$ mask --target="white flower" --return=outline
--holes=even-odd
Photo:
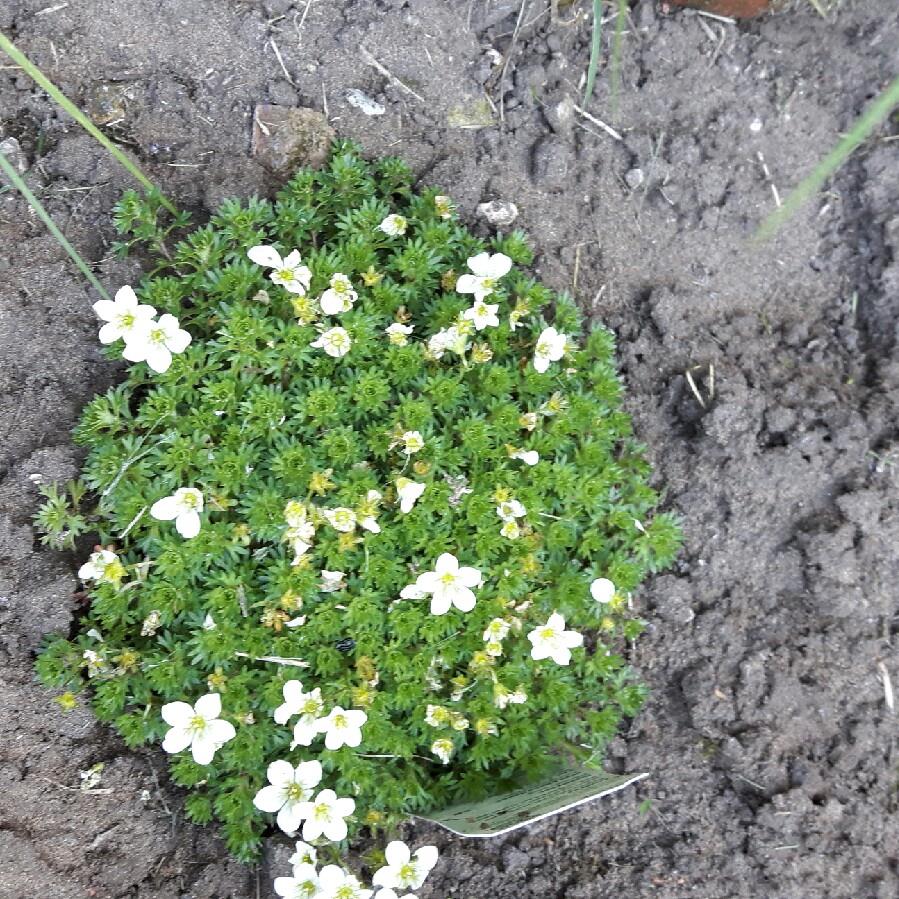
[[[318,720],[316,724],[318,732],[326,734],[325,741],[326,748],[330,750],[338,749],[345,745],[354,748],[360,745],[362,738],[361,729],[367,719],[366,712],[359,710],[345,710],[339,706],[335,706],[329,715]]]
[[[438,757],[443,764],[448,764],[453,753],[454,747],[453,742],[447,738],[439,738],[431,744],[431,752]]]
[[[322,768],[320,762],[316,761],[301,762],[296,768],[289,762],[281,760],[272,762],[267,769],[269,785],[259,790],[253,800],[254,806],[264,812],[277,813],[276,823],[283,832],[291,834],[297,830],[302,820],[299,810],[312,796],[314,788],[320,783],[322,776]]]
[[[536,370],[542,373],[546,371],[550,363],[560,360],[565,352],[567,344],[567,336],[560,333],[553,327],[548,327],[542,331],[537,341],[533,363]]]
[[[358,296],[347,276],[341,273],[335,273],[331,278],[329,283],[330,287],[322,295],[319,301],[322,311],[328,315],[335,315],[351,310]]]
[[[346,573],[341,571],[331,571],[322,569],[321,574],[322,580],[319,585],[318,589],[322,592],[327,593],[335,592],[346,587],[346,580],[345,582]]]
[[[424,440],[419,431],[407,431],[402,434],[401,439],[403,443],[403,452],[407,455],[411,455],[423,449],[424,445]]]
[[[317,862],[317,851],[313,846],[301,840],[296,842],[295,847],[295,852],[288,860],[294,869],[294,876],[296,876],[296,869],[302,866],[315,866]]]
[[[510,623],[501,618],[494,618],[489,623],[483,634],[483,640],[487,642],[503,640],[508,633],[510,628]]]
[[[293,715],[301,715],[300,719],[296,722],[294,730],[294,739],[291,749],[298,745],[309,746],[318,732],[316,722],[323,708],[323,703],[320,688],[316,688],[308,693],[304,693],[302,682],[298,680],[289,680],[282,686],[283,704],[277,707],[273,716],[277,724],[286,724]]]
[[[539,420],[538,413],[534,412],[524,412],[519,417],[519,424],[521,427],[529,432],[535,430]]]
[[[145,361],[152,370],[158,373],[163,373],[169,369],[172,361],[172,355],[182,353],[191,342],[191,335],[181,327],[177,318],[169,314],[163,314],[157,321],[143,320],[130,332],[126,339],[126,344],[122,354],[124,359],[131,362]]]
[[[99,339],[102,344],[109,344],[123,337],[127,342],[136,331],[148,324],[156,314],[156,309],[151,305],[140,304],[132,288],[126,285],[117,291],[113,300],[101,300],[95,303],[92,308],[99,318],[105,322],[99,332]]]
[[[346,507],[339,507],[334,509],[323,509],[322,513],[331,526],[339,532],[348,533],[355,530],[357,520],[355,512],[351,509]]]
[[[389,341],[392,345],[401,346],[405,346],[408,342],[408,337],[414,331],[414,326],[402,324],[403,323],[395,322],[385,329],[385,333],[388,335]]]
[[[444,220],[451,219],[453,212],[453,203],[451,197],[444,195],[435,195],[434,199],[435,209],[439,217]]]
[[[521,530],[516,521],[512,520],[504,523],[500,530],[500,534],[505,538],[512,540],[517,539],[521,534]]]
[[[422,483],[417,482],[405,477],[398,477],[395,482],[398,497],[400,501],[400,509],[403,514],[409,513],[426,489],[426,485]]]
[[[276,894],[284,899],[316,899],[320,894],[320,881],[314,864],[301,864],[294,866],[292,877],[279,877],[274,879],[273,886]]]
[[[221,719],[221,697],[216,693],[210,693],[199,698],[193,706],[186,702],[178,701],[162,705],[161,716],[171,729],[166,733],[162,746],[163,750],[169,753],[176,753],[190,747],[193,758],[197,764],[206,765],[210,764],[216,751],[222,746],[236,736],[235,727],[229,722]]]
[[[438,848],[432,845],[427,845],[417,849],[413,856],[408,845],[404,841],[396,840],[388,844],[385,851],[387,864],[376,871],[371,882],[376,886],[391,888],[419,889],[438,861]]]
[[[461,275],[458,279],[456,285],[456,291],[460,293],[473,293],[476,301],[482,300],[496,289],[497,281],[509,272],[513,263],[509,257],[501,253],[491,254],[483,252],[467,259],[467,264],[472,273]]]
[[[78,577],[84,581],[91,580],[101,583],[118,583],[125,572],[117,554],[109,550],[101,549],[91,554],[88,560],[79,568]]]
[[[481,586],[482,576],[480,571],[471,567],[460,567],[457,557],[450,553],[443,553],[436,562],[434,571],[424,573],[419,575],[414,585],[409,586],[425,595],[431,594],[431,613],[437,615],[445,614],[453,606],[464,612],[470,612],[474,607],[477,599],[471,588]],[[414,598],[405,594],[409,587],[400,594],[404,598]]]
[[[464,319],[472,321],[477,331],[481,331],[484,327],[496,327],[500,324],[496,313],[499,307],[498,304],[487,304],[482,300],[476,300],[474,304],[469,309],[462,313]]]
[[[302,836],[305,841],[313,841],[324,835],[331,841],[338,842],[346,838],[348,830],[345,818],[353,814],[356,802],[350,798],[338,798],[332,789],[321,790],[314,800],[302,803],[298,810],[304,821]],[[320,879],[324,875],[330,865],[321,872]]]
[[[372,895],[373,891],[362,886],[357,878],[336,865],[326,865],[319,874],[319,884],[320,892],[316,894],[315,899],[369,899]]]
[[[523,518],[526,514],[526,509],[516,498],[511,500],[500,502],[496,509],[497,515],[505,522],[513,522],[518,518]]]
[[[565,630],[565,621],[563,615],[553,611],[545,625],[536,628],[527,635],[532,644],[531,657],[535,660],[550,658],[559,665],[568,665],[571,658],[571,649],[583,645],[583,637],[580,633]]]
[[[608,603],[614,598],[615,592],[615,586],[613,582],[606,578],[599,578],[592,581],[590,588],[590,592],[593,599],[599,603]]]
[[[308,267],[301,264],[301,253],[295,249],[283,258],[272,246],[253,246],[247,254],[251,261],[258,265],[273,269],[269,278],[276,284],[283,286],[288,292],[302,296],[308,291],[311,278],[311,273]]]
[[[503,650],[501,642],[493,640],[486,643],[485,647],[485,651],[489,656],[494,657],[502,656]]]
[[[539,461],[539,453],[535,450],[514,449],[509,452],[509,458],[520,460],[530,466],[536,465]]]
[[[398,214],[391,214],[384,218],[377,228],[390,237],[404,235],[408,226],[407,220],[402,216]]]
[[[443,329],[429,339],[428,344],[428,352],[436,359],[440,359],[446,351],[451,351],[461,356],[467,351],[469,340],[469,331],[458,325],[454,325],[446,329]]]
[[[500,709],[504,709],[510,704],[524,704],[527,700],[527,695],[520,684],[513,692],[499,683],[494,683],[494,705]]]
[[[210,613],[207,613],[204,619],[202,626],[203,629],[209,631],[214,630],[218,627],[214,619]]]
[[[378,505],[383,496],[379,491],[371,489],[367,492],[365,501],[359,506],[357,516],[360,527],[373,533],[380,533],[381,528],[376,519]]]
[[[181,536],[187,539],[195,537],[200,532],[200,514],[203,510],[203,495],[197,488],[178,488],[173,494],[157,501],[151,506],[150,513],[153,518],[163,521],[174,520],[176,529]]]
[[[327,355],[336,358],[344,357],[349,351],[352,345],[352,341],[348,332],[343,327],[334,327],[322,333],[318,339],[309,345],[315,348],[323,348]]]

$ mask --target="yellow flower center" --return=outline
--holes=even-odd
[[[190,719],[190,729],[197,732],[201,732],[205,730],[207,726],[207,721],[203,716],[196,714]]]
[[[483,287],[491,290],[495,287],[496,281],[494,278],[487,277],[481,279],[481,283]]]
[[[118,323],[121,328],[126,329],[132,328],[135,323],[135,315],[129,312],[121,314],[118,318]]]
[[[550,640],[556,638],[556,633],[554,629],[550,627],[545,627],[540,630],[539,636],[545,640]]]
[[[304,800],[304,792],[302,787],[298,784],[292,781],[287,788],[286,795],[287,799],[292,802],[298,802]]]
[[[278,277],[282,280],[286,281],[293,280],[294,275],[292,270],[287,268],[283,268],[278,271]]]
[[[309,698],[304,701],[301,707],[302,714],[315,715],[320,709],[319,703],[314,699]]]
[[[330,819],[330,806],[326,803],[319,803],[314,806],[314,817],[317,819]]]
[[[333,719],[333,726],[337,729],[343,729],[348,727],[348,723],[347,718],[343,715],[337,714]]]
[[[411,885],[411,882],[415,880],[417,872],[415,865],[411,861],[401,866],[398,876],[404,885]]]
[[[441,576],[440,580],[443,584],[448,586],[453,584],[456,580],[456,575],[452,573],[448,572]]]

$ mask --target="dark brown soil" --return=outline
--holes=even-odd
[[[589,41],[588,1],[576,0],[552,23],[548,0],[430,0],[159,0],[155,2],[0,0],[0,26],[77,102],[114,123],[107,126],[178,202],[201,218],[225,196],[272,192],[276,182],[248,156],[254,103],[326,106],[336,132],[361,142],[369,154],[397,153],[413,165],[424,183],[443,185],[471,221],[479,201],[514,199],[537,248],[540,277],[569,290],[616,331],[637,431],[648,445],[669,503],[683,518],[687,544],[676,570],[647,585],[637,598],[650,625],[632,658],[653,691],[649,705],[612,747],[610,766],[652,772],[637,788],[497,840],[464,842],[417,827],[414,839],[435,838],[444,854],[421,899],[830,897],[894,899],[899,894],[896,717],[886,705],[882,670],[899,686],[895,639],[899,574],[899,366],[895,354],[899,294],[899,145],[895,119],[859,150],[826,189],[770,243],[751,242],[754,227],[826,151],[899,68],[899,12],[894,4],[844,0],[825,22],[806,1],[781,15],[735,26],[685,12],[663,18],[650,0],[636,2],[625,34],[616,113],[604,68],[588,111],[621,131],[620,142],[565,106],[580,99]],[[83,708],[64,715],[32,678],[33,654],[45,632],[70,625],[75,559],[41,549],[29,524],[38,499],[35,481],[70,477],[78,461],[68,433],[83,403],[117,376],[100,357],[89,289],[17,195],[7,189],[0,201],[0,899],[252,899],[269,891],[270,870],[250,871],[229,860],[214,830],[184,824],[181,793],[166,784],[162,752],[131,753]],[[137,278],[137,264],[112,260],[110,209],[130,179],[20,73],[0,67],[0,137],[16,136],[25,151],[29,182],[110,288]],[[450,126],[486,94],[503,112],[503,124],[476,130]],[[356,87],[384,104],[386,115],[368,118],[344,99]],[[79,772],[105,761],[99,792],[81,792]],[[401,88],[367,63],[361,44],[422,99]],[[494,66],[489,48],[508,53],[508,67]],[[284,79],[273,39],[294,82]]]

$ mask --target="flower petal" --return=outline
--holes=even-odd
[[[282,268],[282,259],[279,253],[273,247],[264,245],[251,247],[246,254],[250,260],[258,265],[271,268]]]
[[[406,864],[411,859],[411,853],[408,846],[405,842],[398,840],[389,842],[385,850],[385,857],[388,864],[393,867],[400,867]]]
[[[206,732],[210,738],[214,741],[217,747],[221,747],[236,736],[236,731],[234,727],[230,722],[221,719],[217,719],[210,722]]]
[[[458,586],[453,592],[452,603],[458,609],[463,612],[469,612],[476,606],[476,596],[468,587]]]
[[[196,537],[200,531],[201,523],[199,515],[196,511],[188,511],[178,515],[175,521],[176,525],[176,529],[180,535],[186,539],[190,539]]]
[[[158,520],[165,521],[173,520],[178,516],[180,509],[180,505],[174,496],[169,496],[155,502],[151,507],[150,511],[151,517]]]
[[[298,830],[299,826],[303,819],[298,811],[299,803],[287,803],[278,811],[276,821],[279,828],[286,834],[292,834]]]
[[[339,842],[346,838],[348,831],[348,827],[346,821],[341,818],[335,818],[324,823],[323,832],[328,839],[334,842]]]
[[[110,300],[100,300],[93,304],[92,308],[96,315],[102,320],[108,322],[112,320],[117,315],[118,311],[116,304]]]
[[[295,773],[295,780],[305,788],[310,789],[316,786],[320,783],[323,776],[322,764],[317,760],[311,761],[301,762],[297,767]]]
[[[470,274],[462,274],[457,280],[455,288],[458,293],[469,294],[475,294],[480,292],[481,286],[480,279]]]
[[[275,813],[281,809],[285,801],[284,791],[279,787],[272,785],[268,785],[258,791],[253,800],[253,805],[258,809],[264,812]]]
[[[277,760],[268,765],[266,773],[268,779],[271,785],[281,788],[294,781],[295,771],[294,767],[290,762],[283,760]]]
[[[335,812],[342,817],[348,817],[354,813],[356,805],[355,801],[351,798],[338,798],[333,805]]]
[[[290,251],[283,261],[283,268],[293,269],[297,267],[301,261],[301,254],[299,250],[295,249]]]
[[[430,610],[431,614],[438,615],[442,615],[448,612],[452,605],[452,600],[450,594],[446,591],[438,591],[433,594],[431,601]]]
[[[437,575],[450,574],[456,574],[459,569],[458,559],[452,553],[444,553],[439,556],[435,565],[435,572]]]
[[[220,716],[222,707],[220,694],[212,692],[199,698],[196,702],[194,708],[197,714],[208,720],[216,719]]]
[[[170,351],[164,346],[153,344],[145,348],[144,360],[153,371],[157,373],[165,373],[171,365],[172,355]]]
[[[114,322],[108,322],[101,327],[98,336],[101,344],[107,345],[119,339],[122,335],[119,325]]]
[[[415,854],[419,867],[430,872],[436,866],[439,856],[439,852],[437,847],[433,845],[425,845],[416,850]]]
[[[164,704],[161,709],[161,715],[164,721],[173,727],[187,727],[191,719],[194,715],[194,708],[188,703],[181,701]]]
[[[590,584],[590,593],[593,599],[600,603],[608,603],[613,599],[615,592],[615,587],[613,582],[607,578],[597,578]]]
[[[189,332],[178,327],[166,340],[166,347],[173,353],[182,353],[191,342],[192,338]]]
[[[115,305],[121,310],[130,309],[132,310],[138,306],[138,300],[132,287],[128,285],[124,285],[118,289],[114,297]]]
[[[162,744],[163,750],[168,753],[177,753],[187,748],[191,743],[193,736],[192,732],[186,728],[176,727],[172,727],[166,734]]]
[[[511,258],[502,253],[496,253],[489,257],[486,276],[495,279],[503,277],[511,270],[512,264]]]
[[[460,583],[467,587],[473,588],[481,585],[482,581],[482,575],[479,570],[471,567],[464,566],[459,568],[457,575]]]
[[[467,264],[470,270],[479,277],[492,277],[491,264],[491,255],[487,252],[482,252],[467,259]]]
[[[194,761],[198,764],[203,765],[207,765],[212,762],[215,752],[218,747],[215,741],[204,735],[195,737],[191,745],[191,750]]]

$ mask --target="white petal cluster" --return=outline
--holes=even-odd
[[[260,245],[250,248],[247,254],[251,261],[260,266],[272,269],[269,276],[272,282],[281,286],[290,293],[300,296],[304,296],[308,290],[311,280],[311,272],[308,267],[302,264],[299,250],[294,249],[284,258],[275,248],[267,245]]]
[[[422,846],[413,853],[404,841],[397,840],[389,843],[385,851],[386,865],[376,870],[372,881],[374,885],[392,890],[399,889],[420,889],[438,861],[438,848],[432,845]],[[384,896],[384,889],[377,895]]]
[[[572,649],[583,645],[583,635],[574,631],[565,630],[565,618],[557,612],[553,612],[545,624],[534,629],[527,635],[532,644],[531,653],[532,659],[539,660],[550,658],[558,665],[567,666],[570,662]]]
[[[132,362],[145,362],[154,372],[163,373],[169,369],[174,354],[183,353],[191,341],[191,335],[181,327],[177,317],[166,313],[155,320],[156,310],[152,305],[140,304],[132,288],[126,285],[118,290],[113,300],[101,300],[94,304],[93,308],[98,317],[105,322],[99,333],[100,343],[109,344],[119,339],[124,339],[123,359]]]
[[[193,706],[186,702],[178,701],[162,705],[161,716],[170,727],[166,734],[162,744],[163,750],[169,753],[177,753],[189,748],[196,764],[207,765],[211,763],[216,751],[236,736],[235,728],[231,723],[220,718],[222,708],[220,694],[210,693],[199,698]]]
[[[200,530],[201,524],[200,515],[203,511],[204,501],[202,492],[195,488],[189,487],[177,489],[174,494],[156,501],[150,508],[150,515],[157,520],[166,521],[174,520],[177,532],[186,539],[196,537]]]
[[[378,230],[391,237],[400,236],[405,235],[408,225],[407,219],[399,214],[390,214],[382,220],[378,226]]]
[[[464,294],[474,294],[475,302],[482,301],[496,290],[499,279],[506,275],[511,269],[512,261],[509,257],[501,253],[491,254],[483,252],[467,259],[467,264],[471,273],[461,275],[458,279],[456,285],[456,291]]]
[[[559,361],[566,351],[568,340],[567,336],[559,332],[553,327],[548,327],[543,330],[538,338],[535,348],[533,363],[535,370],[541,373],[546,372],[551,362]]]
[[[83,581],[93,581],[97,583],[118,583],[125,572],[117,554],[111,550],[101,549],[92,553],[87,561],[79,568],[78,577]]]
[[[397,346],[404,346],[408,344],[410,336],[414,330],[414,326],[404,324],[400,322],[394,322],[384,330],[388,337],[390,344]]]
[[[416,599],[431,595],[431,614],[443,615],[454,606],[462,612],[470,612],[476,604],[476,598],[472,588],[480,586],[482,582],[481,572],[474,568],[460,565],[456,556],[450,553],[443,553],[437,560],[434,570],[419,575],[414,584],[408,585],[400,594],[403,599]]]
[[[352,340],[348,332],[342,327],[339,326],[328,329],[321,334],[318,339],[309,344],[314,348],[320,348],[324,350],[326,354],[334,358],[340,358],[346,355],[349,351],[352,345]]]
[[[324,291],[319,301],[322,312],[327,315],[336,315],[351,310],[358,296],[349,279],[346,275],[338,272],[331,277],[328,289]]]
[[[416,482],[406,477],[398,477],[395,482],[397,494],[400,504],[400,511],[404,514],[408,514],[412,509],[417,501],[425,491],[426,485],[422,483]]]
[[[269,785],[261,789],[253,799],[254,806],[264,812],[276,814],[276,822],[279,828],[287,834],[293,834],[298,828],[303,819],[300,808],[312,797],[314,789],[322,780],[322,767],[319,761],[310,761],[302,762],[295,767],[288,761],[275,761],[268,765],[267,774]]]
[[[598,578],[593,580],[590,586],[590,592],[593,599],[600,604],[605,604],[610,602],[615,598],[616,590],[614,583],[610,580],[606,578]]]

